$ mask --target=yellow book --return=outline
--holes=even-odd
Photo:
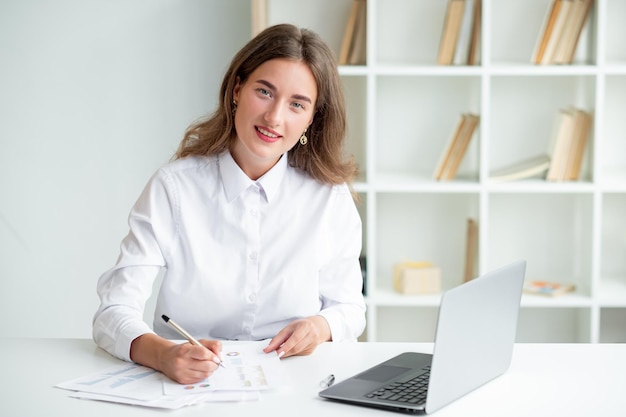
[[[559,14],[560,9],[563,0],[553,0],[553,1],[546,15],[542,29],[539,34],[533,54],[532,62],[536,64],[541,64],[545,53],[546,47],[553,31],[555,23]]]
[[[356,27],[353,35],[353,39],[347,63],[350,65],[366,65],[366,47],[367,25],[367,12],[366,14],[367,5],[365,0],[356,0],[358,4]]]
[[[454,179],[461,163],[465,155],[470,142],[478,125],[479,117],[473,114],[465,114],[465,123],[463,124],[463,128],[457,142],[445,167],[443,172],[442,179],[446,180],[450,180]]]
[[[450,137],[435,169],[433,176],[434,180],[439,180],[443,179],[444,170],[448,164],[454,149],[459,140],[466,120],[465,115],[461,115],[461,116],[456,125]]]
[[[354,40],[356,29],[359,7],[360,0],[353,0],[349,14],[340,51],[338,62],[339,65],[346,65],[348,61]]]
[[[563,32],[571,8],[573,4],[573,0],[562,0],[557,16],[549,36],[544,53],[541,60],[540,64],[553,64],[556,49]]]
[[[461,26],[462,20],[464,14],[465,0],[449,0],[446,13],[437,61],[438,65],[450,65],[453,63],[454,55]]]
[[[550,167],[548,171],[546,179],[550,181],[563,181],[565,178],[566,165],[572,140],[572,136],[574,121],[573,113],[571,109],[561,110],[560,109],[558,117],[558,129],[554,138],[550,156],[551,158]]]
[[[544,177],[550,166],[550,156],[546,154],[540,154],[535,156],[527,158],[518,162],[498,169],[491,172],[489,178],[493,182],[505,182],[542,176]]]

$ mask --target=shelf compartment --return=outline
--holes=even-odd
[[[393,291],[393,266],[397,263],[405,261],[428,261],[441,268],[442,276],[442,290],[453,288],[462,283],[465,254],[467,222],[468,218],[478,219],[479,194],[443,194],[377,193],[376,241],[377,249],[376,291]]]
[[[622,76],[613,75],[606,77],[606,81],[604,109],[604,116],[602,122],[602,136],[601,141],[598,145],[602,163],[600,167],[602,183],[618,183],[623,180],[626,173],[626,129],[626,119],[624,116],[624,110],[626,107],[626,75]],[[626,188],[623,181],[621,186]]]
[[[378,0],[376,12],[377,25],[375,45],[377,62],[387,65],[436,65],[440,40],[443,30],[446,11],[447,1],[431,0],[424,1],[404,0]]]
[[[588,308],[534,308],[522,307],[519,318],[516,342],[521,343],[589,343],[591,331],[591,310]]]
[[[550,154],[553,133],[559,111],[573,106],[592,113],[595,101],[595,78],[590,76],[564,76],[560,77],[544,76],[522,76],[520,77],[494,77],[491,84],[490,117],[491,123],[489,135],[489,159],[488,172],[511,165],[540,154]],[[593,174],[590,162],[593,149],[593,132],[590,133],[582,164],[580,180],[589,180]]]
[[[604,2],[604,7],[606,8],[605,19],[605,31],[604,35],[605,45],[605,60],[607,64],[614,65],[626,65],[626,48],[624,48],[624,39],[626,39],[626,25],[624,25],[624,18],[626,15],[626,2],[622,1],[615,1],[609,0]]]
[[[492,17],[489,29],[491,41],[489,45],[491,53],[491,63],[531,63],[537,39],[542,35],[543,23],[553,0],[491,0],[489,3],[491,7],[490,13]],[[580,37],[573,60],[574,64],[587,64],[596,62],[596,48],[594,47],[596,35],[595,11],[593,7],[588,17]]]
[[[346,154],[354,156],[359,168],[359,174],[358,181],[367,182],[367,135],[366,131],[367,127],[365,122],[367,119],[367,96],[366,91],[367,79],[363,76],[341,76],[342,84],[346,100],[347,125]]]
[[[526,279],[572,283],[576,285],[576,293],[582,296],[590,296],[591,286],[592,263],[589,255],[592,251],[592,228],[593,194],[503,194],[490,195],[489,202],[488,234],[486,249],[489,256],[488,264],[490,269],[500,266],[516,259],[523,259],[527,261]]]
[[[626,323],[626,308],[602,308],[600,311],[600,343],[626,343],[626,326],[623,324]]]
[[[624,215],[626,212],[626,193],[607,193],[602,196],[602,216],[601,239],[601,277],[600,290],[601,302],[613,302],[621,300],[626,306],[626,219]]]
[[[375,159],[376,174],[413,176],[424,179],[432,179],[439,160],[462,114],[469,112],[480,115],[481,78],[474,76],[424,77],[402,76],[379,76],[377,80],[376,105],[376,128]],[[478,154],[481,126],[479,125],[472,138],[458,171],[458,178],[478,178]]]

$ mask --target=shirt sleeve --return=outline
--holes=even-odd
[[[123,360],[130,361],[130,345],[135,338],[143,334],[152,332],[151,327],[142,320],[146,302],[151,295],[153,284],[161,268],[166,266],[166,254],[175,240],[176,232],[175,216],[178,210],[174,195],[168,188],[167,176],[160,170],[150,180],[129,214],[129,232],[122,242],[118,259],[114,267],[104,273],[98,280],[97,291],[100,301],[100,305],[93,318],[93,338],[98,345],[111,354]]]
[[[322,302],[322,309],[319,314],[327,320],[331,331],[332,341],[355,341],[365,328],[365,313],[366,309],[362,291],[363,280],[359,262],[362,242],[362,231],[360,217],[349,189],[345,186],[335,186],[332,205],[328,211],[327,232],[328,261],[322,268],[320,274],[320,295]]]

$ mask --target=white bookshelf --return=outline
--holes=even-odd
[[[362,198],[360,209],[364,227],[363,250],[368,262],[367,281],[368,326],[364,337],[371,341],[432,341],[440,295],[408,296],[395,293],[392,287],[392,265],[403,260],[429,260],[442,268],[444,290],[462,282],[467,217],[473,217],[479,222],[479,273],[520,258],[528,260],[527,277],[576,283],[577,292],[552,299],[524,295],[518,335],[518,342],[626,342],[626,211],[626,24],[626,0],[596,0],[572,65],[540,66],[530,64],[534,45],[551,0],[482,0],[481,64],[477,66],[437,66],[436,61],[447,0],[368,0],[367,65],[340,67],[348,104],[349,128],[349,150],[358,159],[362,173],[356,187]],[[593,112],[594,120],[580,182],[558,183],[534,180],[495,184],[488,182],[489,171],[545,149],[557,109],[574,105]],[[287,22],[316,30],[338,55],[351,0],[266,0],[268,24]],[[461,112],[480,113],[481,121],[454,182],[434,182],[430,176]]]

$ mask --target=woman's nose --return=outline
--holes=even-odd
[[[283,112],[282,106],[280,102],[276,101],[271,104],[267,109],[263,118],[268,122],[269,126],[274,127],[280,125],[282,121],[282,110]]]

